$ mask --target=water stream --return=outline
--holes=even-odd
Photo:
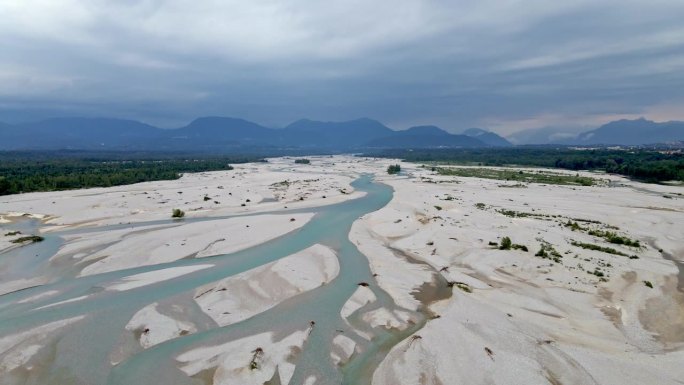
[[[417,321],[404,331],[376,328],[371,342],[359,338],[340,317],[340,310],[362,281],[368,283],[379,300],[372,306],[398,309],[390,297],[378,287],[369,268],[368,261],[348,239],[351,224],[360,217],[385,206],[392,199],[392,190],[389,186],[372,182],[371,176],[363,176],[352,184],[356,190],[367,192],[363,197],[337,204],[306,210],[317,213],[312,220],[300,229],[268,242],[233,254],[196,259],[185,259],[174,262],[76,278],[68,268],[57,269],[58,274],[48,275],[51,283],[0,296],[0,338],[50,322],[82,315],[87,316],[57,340],[50,342],[52,351],[32,375],[24,379],[27,384],[59,383],[124,385],[139,384],[202,384],[201,379],[188,377],[177,368],[176,356],[195,347],[215,345],[272,330],[280,337],[306,328],[311,320],[316,323],[296,363],[297,367],[290,384],[301,384],[309,375],[316,375],[319,384],[369,384],[374,369],[389,349],[423,325],[425,318],[423,314],[413,313]],[[138,310],[151,303],[164,301],[192,305],[192,297],[197,287],[226,278],[300,251],[317,243],[331,247],[337,254],[340,265],[340,275],[329,284],[297,296],[249,319],[224,327],[212,327],[162,343],[146,350],[138,348],[127,355],[123,361],[113,366],[111,362],[112,350],[121,343],[125,325]],[[62,244],[59,230],[50,233],[44,242],[18,248],[0,255],[0,266],[5,277],[24,277],[36,274],[47,274],[50,268],[48,260]],[[203,264],[212,263],[214,267],[136,289],[120,292],[104,290],[107,285],[126,276],[171,267]],[[343,333],[357,342],[362,352],[353,356],[350,362],[341,368],[334,366],[330,358],[335,333]],[[57,293],[30,302],[18,303],[23,299],[53,291]],[[87,298],[39,309],[39,307],[82,296]],[[22,223],[27,231],[38,222]],[[206,321],[206,316],[198,314],[195,319]],[[192,221],[213,220],[218,218],[201,218]],[[78,229],[78,233],[87,233],[90,229]],[[150,225],[146,223],[127,227]]]

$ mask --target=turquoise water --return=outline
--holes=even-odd
[[[176,368],[175,356],[196,347],[216,345],[262,332],[275,331],[281,337],[308,327],[310,321],[317,323],[299,356],[292,384],[300,384],[311,374],[319,378],[317,384],[359,384],[370,383],[372,371],[387,350],[422,325],[422,321],[402,333],[380,329],[373,330],[375,336],[371,342],[358,337],[340,318],[340,309],[357,288],[359,282],[368,282],[379,300],[373,307],[397,308],[390,297],[376,285],[366,259],[348,239],[351,224],[361,216],[384,207],[393,198],[390,186],[374,183],[368,175],[353,182],[354,189],[367,192],[364,197],[333,205],[307,210],[316,212],[314,218],[299,230],[258,246],[232,254],[169,263],[79,278],[71,276],[68,269],[59,270],[66,276],[54,277],[54,283],[0,296],[0,337],[49,322],[80,315],[87,316],[52,345],[54,352],[41,368],[40,374],[26,379],[25,383],[72,383],[122,385],[139,384],[193,384],[202,382],[186,376]],[[216,327],[196,308],[195,322],[199,325],[207,325],[196,333],[165,342],[147,350],[136,349],[122,362],[115,366],[110,363],[111,350],[127,337],[123,328],[135,312],[152,302],[175,303],[191,307],[195,288],[248,270],[300,251],[317,243],[329,246],[337,252],[341,273],[331,283],[288,300],[269,310],[244,321],[224,327]],[[46,261],[61,244],[60,232],[53,232],[47,242],[28,246],[0,255],[0,266],[6,262],[9,269],[16,269],[15,277],[46,270]],[[102,290],[107,284],[129,275],[171,267],[213,263],[215,267],[125,292],[111,292]],[[340,332],[355,340],[363,351],[342,368],[335,367],[329,358],[333,338]],[[28,304],[16,304],[20,300],[49,290],[57,290],[60,294]],[[87,299],[35,311],[40,306],[88,294]],[[35,270],[23,260],[29,252],[38,255]],[[423,320],[422,314],[415,314],[416,319]],[[196,220],[216,220],[210,218]]]

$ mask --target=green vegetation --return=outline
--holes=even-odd
[[[507,209],[497,209],[496,212],[509,217],[516,218],[521,218],[530,217],[538,219],[542,219],[556,217],[546,214],[541,214],[525,212],[516,211]]]
[[[387,173],[392,175],[393,174],[398,174],[401,170],[401,168],[399,164],[393,164],[395,165],[390,165],[387,169]]]
[[[570,242],[573,246],[580,247],[586,249],[598,251],[606,253],[611,254],[622,256],[628,256],[628,255],[615,249],[608,247],[592,244],[574,241]]]
[[[507,237],[503,237],[500,243],[499,249],[502,250],[510,250],[512,245],[512,242],[510,238],[506,236]]]
[[[310,160],[308,159],[302,158],[304,159],[296,159],[294,163],[297,164],[310,164]]]
[[[544,259],[548,259],[552,260],[557,263],[562,263],[562,255],[556,251],[554,247],[550,243],[546,242],[542,242],[540,249],[535,255],[536,256]]]
[[[587,234],[606,239],[609,242],[614,244],[623,245],[638,248],[642,246],[638,240],[633,240],[629,238],[617,235],[615,232],[606,231],[598,230],[589,230]]]
[[[185,212],[182,210],[177,208],[172,210],[172,218],[182,218],[185,216]]]
[[[512,244],[511,247],[512,249],[517,250],[521,250],[525,252],[527,252],[529,251],[527,247],[528,246],[517,244]]]
[[[651,289],[653,288],[653,284],[649,281],[645,280],[643,282],[645,286],[651,288]]]
[[[484,210],[486,207],[487,206],[483,203],[477,203],[476,202],[475,207],[481,210]]]
[[[102,153],[60,152],[56,153],[32,152],[0,152],[0,195],[39,191],[55,191],[84,188],[117,186],[149,181],[178,179],[183,173],[222,170],[232,170],[231,163],[235,163],[260,160],[258,157],[211,157],[205,154],[195,157],[179,154]]]
[[[588,274],[592,274],[599,278],[604,277],[604,273],[598,268],[595,268],[594,271],[587,271]]]
[[[463,291],[468,293],[472,293],[472,289],[471,288],[468,284],[461,282],[455,282],[451,281],[446,284],[451,288],[456,287]]]
[[[30,236],[21,237],[11,241],[13,243],[19,244],[17,243],[32,242],[30,243],[40,242],[44,240],[43,236],[32,235]]]
[[[252,350],[252,358],[249,365],[250,369],[253,370],[259,369],[259,364],[258,362],[263,355],[263,350],[261,347],[257,347],[253,352]]]
[[[378,157],[397,158],[412,162],[435,162],[453,164],[492,166],[530,166],[556,168],[572,170],[600,170],[621,175],[648,182],[655,182],[673,180],[684,181],[684,153],[665,153],[644,149],[631,148],[627,150],[591,149],[578,150],[566,147],[555,148],[529,147],[512,148],[454,149],[439,149],[387,150],[380,152],[365,154]]]
[[[535,183],[540,183],[562,185],[573,185],[590,186],[595,183],[595,179],[586,177],[574,176],[557,173],[542,171],[531,172],[519,170],[518,171],[510,169],[502,170],[483,168],[436,167],[436,171],[441,175],[468,177],[502,180]]]
[[[570,220],[568,220],[568,221],[565,225],[565,227],[567,227],[571,228],[572,231],[585,231],[586,229],[584,228],[576,222],[574,222]]]
[[[6,233],[3,235],[8,236],[14,236],[22,233],[19,231],[11,231]]]
[[[573,231],[580,231],[585,232],[590,235],[604,239],[610,243],[632,247],[640,248],[642,246],[638,240],[633,240],[627,237],[618,235],[617,233],[610,231],[606,231],[598,229],[592,229],[583,227],[576,222],[569,220],[565,223],[565,227],[569,227]]]

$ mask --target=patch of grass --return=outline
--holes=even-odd
[[[297,164],[310,164],[310,160],[308,159],[296,159],[294,163]]]
[[[285,181],[276,182],[271,184],[270,186],[273,187],[287,187],[292,183],[288,180],[283,180]]]
[[[642,246],[638,240],[633,240],[627,237],[620,236],[614,232],[609,231],[597,230],[589,230],[587,233],[590,235],[606,239],[610,243],[632,247],[640,248]]]
[[[575,176],[559,173],[540,171],[533,172],[520,170],[479,168],[437,167],[436,170],[438,174],[443,175],[465,177],[471,177],[532,183],[537,183],[561,185],[570,185],[591,186],[597,183],[595,179],[587,177]]]
[[[447,285],[452,288],[452,287],[456,287],[463,291],[468,293],[472,293],[472,289],[468,284],[461,282],[454,282],[450,281]]]
[[[5,233],[5,236],[14,236],[22,233],[20,232],[22,231],[13,231]]]
[[[586,229],[577,223],[570,220],[568,220],[568,222],[563,226],[568,227],[573,231],[585,231]]]
[[[475,207],[481,210],[484,210],[486,207],[487,206],[483,203],[477,203],[476,202]]]
[[[172,218],[182,218],[185,216],[185,212],[182,210],[177,208],[172,210]]]
[[[539,214],[535,213],[523,212],[513,210],[505,209],[497,209],[496,212],[509,217],[516,218],[523,218],[530,217],[538,219],[543,219],[550,218],[553,216],[546,214]]]
[[[534,255],[544,259],[548,259],[552,260],[557,263],[562,263],[562,255],[556,251],[554,247],[550,243],[546,242],[542,242],[539,251]]]
[[[512,249],[517,250],[521,250],[525,252],[527,252],[529,251],[527,247],[528,246],[517,244],[512,244],[511,247]]]
[[[443,208],[440,206],[436,205],[433,207],[439,211],[441,211]]]
[[[592,244],[582,242],[572,241],[571,243],[573,246],[580,247],[585,249],[598,251],[610,254],[628,257],[628,255],[615,249],[608,247]]]
[[[16,244],[28,242],[34,243],[43,241],[45,239],[41,236],[33,235],[29,236],[27,236],[21,237],[11,241],[11,242]]]

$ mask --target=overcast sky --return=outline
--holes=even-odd
[[[271,126],[283,126],[297,119],[343,120],[366,116],[378,119],[397,129],[419,124],[435,124],[454,132],[470,127],[484,127],[505,134],[526,128],[550,126],[594,126],[616,118],[645,116],[655,120],[684,119],[684,0],[341,0],[336,2],[303,0],[0,0],[0,121],[29,120],[47,116],[105,116],[131,118],[167,127],[183,125],[197,116],[216,115],[241,117]]]

